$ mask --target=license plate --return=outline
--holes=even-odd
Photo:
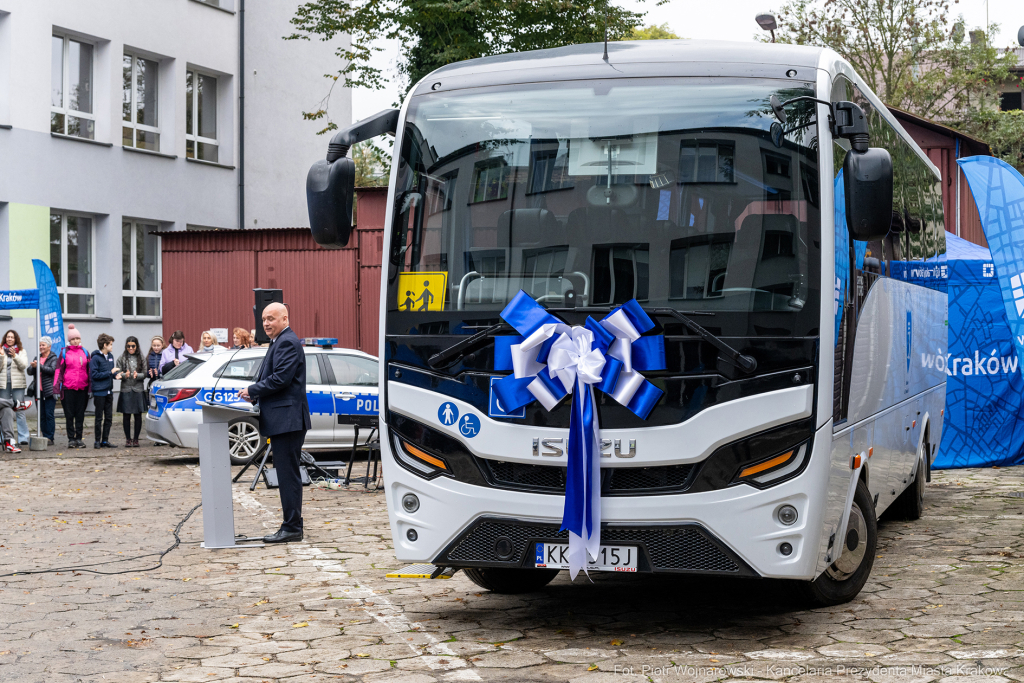
[[[601,545],[597,558],[590,558],[587,571],[637,572],[637,548],[630,546],[607,546]],[[539,568],[545,568],[568,569],[568,544],[554,543],[536,543],[536,551],[535,566]]]

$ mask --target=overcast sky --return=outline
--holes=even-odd
[[[622,6],[638,11],[646,11],[645,25],[668,23],[671,30],[682,37],[722,40],[751,41],[759,30],[754,20],[756,13],[781,6],[780,0],[713,0],[707,3],[696,0],[673,0],[660,7],[655,5],[655,0],[640,2],[633,0],[611,0]],[[986,3],[990,22],[1000,24],[1000,31],[995,44],[1001,47],[1016,45],[1017,30],[1024,22],[1024,0],[960,0],[951,4],[951,15],[963,14],[969,28],[983,27],[986,22]],[[390,84],[387,89],[380,91],[358,89],[353,92],[353,118],[358,120],[391,106],[399,98],[399,88]],[[377,65],[386,71],[389,79],[396,79],[394,67],[398,59],[400,46],[395,41],[382,41],[381,46],[385,48],[375,59]]]

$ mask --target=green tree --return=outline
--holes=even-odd
[[[777,33],[779,42],[830,47],[850,62],[880,98],[888,104],[924,117],[949,121],[963,118],[967,111],[992,105],[993,85],[1010,77],[1010,69],[1015,63],[1015,55],[991,46],[998,27],[991,25],[988,35],[975,33],[974,39],[964,40],[963,19],[951,27],[947,0],[788,0],[778,14],[780,29]]]
[[[1024,174],[1024,111],[1018,110],[1012,111],[974,110],[956,126],[966,133],[983,140],[991,146],[993,155],[1016,167],[1020,171]]]
[[[641,28],[637,27],[633,28],[625,39],[628,40],[650,40],[673,39],[681,38],[671,30],[667,22],[659,25],[652,24]]]
[[[287,39],[330,40],[340,35],[348,36],[347,45],[336,50],[342,65],[335,73],[324,74],[331,81],[330,90],[338,83],[352,87],[383,88],[387,81],[382,70],[372,64],[372,56],[383,49],[374,44],[380,39],[398,40],[403,48],[403,57],[397,66],[406,91],[435,68],[454,62],[485,56],[602,41],[607,27],[608,40],[620,40],[642,22],[643,14],[618,7],[610,0],[311,0],[299,6],[291,22],[296,29]],[[324,133],[337,127],[327,116],[329,92],[316,110],[304,113],[305,119],[325,121]],[[659,5],[669,0],[655,0]]]
[[[390,174],[390,155],[370,141],[355,144],[350,151],[355,167],[355,187],[377,187],[387,185]]]

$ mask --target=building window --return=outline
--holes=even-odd
[[[123,56],[123,99],[122,103],[123,133],[123,146],[155,151],[159,151],[158,104],[158,62],[125,52]]]
[[[532,155],[532,175],[530,185],[530,193],[539,193],[574,188],[574,183],[568,173],[568,141],[559,141],[557,148],[534,151]]]
[[[1022,99],[1024,99],[1024,95],[1020,92],[1011,92],[1013,91],[1000,93],[1000,111],[1007,111],[1022,110]]]
[[[63,311],[70,315],[95,315],[95,286],[93,272],[94,255],[93,250],[93,218],[63,213],[50,213],[50,268],[54,275],[61,298]]]
[[[64,36],[54,35],[51,40],[52,57],[51,72],[51,132],[91,139],[95,138],[95,117],[93,111],[93,45]]]
[[[734,161],[735,155],[733,143],[720,143],[712,141],[682,141],[680,151],[680,183],[734,183]]]
[[[218,162],[217,119],[217,78],[189,69],[186,73],[186,157],[213,162]]]
[[[152,233],[157,230],[157,225],[125,220],[122,224],[122,258],[123,316],[128,317],[157,317],[161,316],[160,238]]]
[[[493,159],[476,163],[474,171],[474,188],[471,203],[507,199],[510,170],[504,159]]]

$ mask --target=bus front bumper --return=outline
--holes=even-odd
[[[819,556],[824,550],[822,525],[829,502],[830,444],[828,430],[818,430],[807,468],[798,477],[761,491],[745,484],[703,493],[626,497],[606,497],[601,500],[602,543],[637,546],[641,559],[639,571],[692,573],[810,580],[815,578]],[[563,514],[564,497],[475,486],[441,477],[426,481],[396,464],[386,441],[382,440],[387,499],[396,556],[401,561],[453,566],[533,567],[533,543],[565,540],[565,534],[558,534]],[[784,504],[796,507],[798,518],[788,526],[779,521],[778,511]],[[416,496],[420,507],[411,513],[403,509],[402,498],[410,493]],[[508,541],[512,541],[513,553],[508,555]],[[497,540],[506,551],[500,556]]]

